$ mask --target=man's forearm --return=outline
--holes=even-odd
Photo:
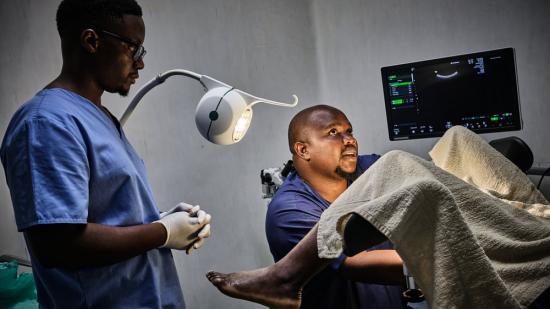
[[[54,267],[77,268],[107,265],[116,263],[138,255],[162,245],[166,239],[166,230],[161,224],[157,223],[139,225],[124,227],[119,227],[89,223],[84,225],[74,224],[62,224],[35,226],[26,232],[34,254],[45,267]]]
[[[405,284],[404,283],[402,260],[395,250],[375,250],[371,251],[364,251],[352,257],[346,258],[339,269],[340,274],[351,280],[378,284],[399,285]]]

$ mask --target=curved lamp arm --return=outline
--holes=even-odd
[[[250,106],[252,106],[258,103],[264,103],[277,106],[290,107],[295,107],[298,103],[298,98],[296,95],[292,95],[293,101],[292,103],[287,103],[279,102],[271,100],[263,99],[259,98],[251,103]]]
[[[242,138],[248,129],[252,116],[252,106],[258,103],[264,103],[286,107],[293,107],[297,105],[298,101],[297,96],[293,95],[293,103],[288,103],[278,102],[257,97],[228,85],[206,75],[201,75],[190,71],[179,69],[174,69],[158,75],[157,77],[151,80],[141,87],[123,114],[120,120],[121,127],[123,126],[143,96],[153,88],[162,83],[170,76],[181,75],[189,77],[199,81],[204,88],[206,92],[200,100],[195,111],[195,120],[197,127],[202,136],[211,142],[224,145],[236,143]]]
[[[148,82],[143,86],[139,90],[132,100],[120,119],[121,126],[123,126],[130,116],[143,96],[153,88],[162,83],[168,78],[172,76],[179,75],[187,76],[196,80],[200,82],[203,76],[199,74],[195,73],[191,71],[180,69],[173,69],[175,70],[170,70],[163,73],[159,74],[153,79]]]

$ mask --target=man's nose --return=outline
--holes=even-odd
[[[141,70],[144,68],[144,62],[143,58],[145,57],[140,57],[136,62],[135,60],[134,64],[136,68],[136,69]]]
[[[345,145],[351,144],[356,145],[357,143],[356,139],[355,138],[352,134],[344,133],[343,136],[343,141]]]

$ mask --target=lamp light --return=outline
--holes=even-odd
[[[296,95],[293,95],[294,103],[288,103],[278,102],[257,97],[228,85],[215,79],[205,75],[201,75],[187,70],[175,69],[158,75],[141,87],[127,108],[120,120],[121,125],[124,125],[142,97],[153,88],[162,83],[169,77],[176,75],[183,75],[194,79],[200,82],[203,86],[206,92],[200,100],[195,111],[195,120],[197,128],[203,137],[213,143],[217,144],[226,145],[235,143],[241,140],[248,130],[253,114],[252,107],[258,103],[265,103],[273,105],[288,107],[293,107],[297,105],[298,99]]]

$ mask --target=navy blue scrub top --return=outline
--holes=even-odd
[[[281,187],[277,191],[269,205],[266,217],[266,234],[272,255],[276,262],[283,257],[315,226],[320,219],[322,212],[330,206],[329,202],[324,199],[300,177],[294,170],[289,175]],[[342,255],[328,267],[318,274],[305,286],[303,291],[302,308],[313,308],[317,309],[326,308],[358,309],[373,308],[402,308],[401,301],[401,286],[389,286],[356,282],[346,279],[338,274],[338,269],[346,257]],[[380,156],[375,154],[359,156],[357,172],[359,176],[374,163]],[[387,242],[370,249],[389,249],[393,248],[392,244]]]

